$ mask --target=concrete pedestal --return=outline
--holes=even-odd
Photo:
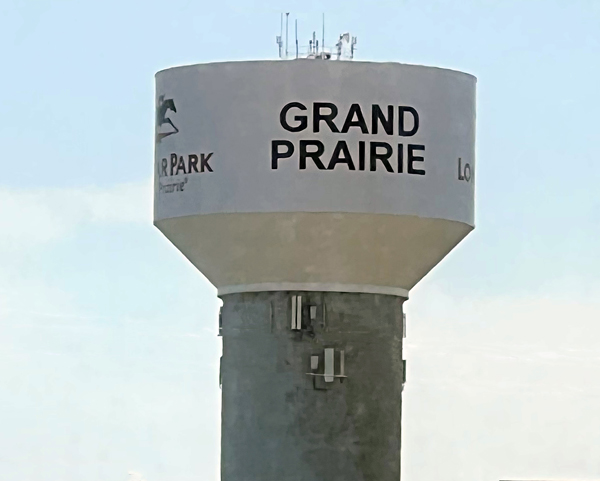
[[[223,295],[222,314],[223,356],[221,363],[222,397],[222,481],[400,481],[401,412],[401,397],[404,378],[404,364],[402,358],[402,298],[388,295],[326,292],[258,292]],[[292,308],[301,314],[300,318],[293,319]]]

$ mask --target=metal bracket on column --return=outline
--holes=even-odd
[[[337,377],[342,382],[347,377],[345,374],[345,354],[344,350],[339,350],[340,360],[340,370],[339,374],[335,374],[335,348],[326,348],[324,351],[324,373],[317,373],[319,366],[319,356],[315,355],[311,356],[311,372],[305,374],[307,375],[317,377],[323,377],[325,382],[328,383],[334,382]]]
[[[222,338],[222,330],[223,326],[222,321],[222,305],[219,309],[218,322],[218,336],[221,336]]]
[[[301,330],[302,326],[302,297],[303,296],[299,295],[292,296],[291,321],[291,330]]]

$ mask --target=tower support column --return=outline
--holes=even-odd
[[[221,362],[222,402],[222,481],[398,481],[400,477],[401,416],[401,395],[405,377],[402,357],[403,319],[402,305],[405,299],[397,296],[359,293],[274,291],[230,294],[223,295],[222,321],[223,355]]]

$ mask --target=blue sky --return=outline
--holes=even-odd
[[[463,70],[478,76],[477,229],[411,293],[406,354],[409,368],[404,407],[403,478],[461,480],[544,477],[599,478],[600,403],[600,219],[598,119],[600,108],[600,3],[596,1],[502,1],[290,2],[112,1],[4,1],[0,6],[0,40],[2,44],[0,218],[0,478],[20,481],[144,479],[148,481],[218,480],[220,407],[216,290],[150,225],[155,71],[181,63],[276,58],[280,11],[289,11],[299,19],[301,39],[320,29],[321,11],[326,13],[329,43],[346,30],[359,37],[357,59],[443,66]]]

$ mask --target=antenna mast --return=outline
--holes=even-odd
[[[298,34],[298,21],[296,18],[295,23],[295,39],[296,55],[296,59],[298,59],[299,53]]]
[[[276,37],[276,43],[278,44],[279,52],[279,59],[283,58],[282,55],[282,51],[283,43],[282,39],[283,31],[283,13],[281,13],[280,18],[280,35]]]
[[[335,46],[327,47],[325,41],[325,13],[322,12],[321,45],[319,42],[316,31],[312,31],[312,38],[309,39],[308,45],[300,46],[298,38],[298,20],[296,17],[294,24],[295,58],[330,60],[334,59],[348,61],[354,58],[357,40],[348,33],[341,34],[338,41]],[[276,37],[277,43],[279,47],[279,58],[283,60],[287,60],[294,57],[290,57],[289,46],[289,18],[290,12],[285,12],[285,46],[283,38],[283,13],[280,14],[280,35]]]
[[[324,53],[325,45],[325,15],[323,12],[322,17],[322,47]]]
[[[287,60],[288,56],[288,29],[289,17],[289,13],[290,12],[286,13],[286,34],[285,53],[285,57]]]

